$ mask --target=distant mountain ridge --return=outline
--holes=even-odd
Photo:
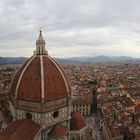
[[[79,57],[63,58],[57,58],[55,59],[61,62],[136,62],[134,61],[138,62],[136,61],[140,62],[140,58],[136,58],[125,56],[117,56],[119,57],[113,56],[106,56],[103,55],[94,57],[90,56]],[[0,57],[0,62],[1,66],[3,64],[21,64],[25,62],[28,58],[26,57]]]
[[[102,56],[91,57],[93,56],[87,57],[77,57],[69,58],[65,58],[65,60],[70,61],[74,61],[77,62],[75,61],[80,62],[121,62],[136,61],[140,61],[140,58],[136,58],[125,56],[110,56],[112,57],[108,56],[100,55]]]
[[[1,66],[3,64],[21,64],[25,62],[28,58],[24,57],[0,57],[0,62]]]

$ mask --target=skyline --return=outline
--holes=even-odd
[[[8,57],[17,56],[23,56],[28,57],[32,55],[35,48],[35,44],[38,37],[38,33],[40,26],[43,31],[43,35],[46,42],[46,48],[51,56],[59,58],[64,57],[97,56],[101,55],[114,56],[130,56],[135,58],[140,57],[140,10],[139,8],[140,4],[140,0],[135,0],[135,2],[131,0],[118,1],[112,0],[73,0],[69,1],[61,0],[43,0],[39,1],[33,0],[20,0],[22,1],[14,0],[6,0],[4,1],[0,0],[0,16],[1,20],[0,27],[0,56],[10,56]]]

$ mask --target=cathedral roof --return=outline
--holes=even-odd
[[[40,129],[41,126],[40,125],[35,123],[32,121],[25,119],[23,120],[21,120],[15,121],[10,124],[9,125],[7,128],[0,132],[0,140],[28,140],[26,139],[30,140],[34,140],[35,137]]]
[[[68,128],[67,128],[64,126],[60,124],[58,124],[54,126],[51,131],[49,135],[49,136],[54,137],[60,138],[66,136],[68,132]]]
[[[77,131],[85,127],[86,125],[86,120],[84,116],[79,113],[81,112],[74,112],[73,111],[72,116],[70,123],[70,127],[72,127],[69,129]]]

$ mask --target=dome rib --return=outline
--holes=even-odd
[[[60,66],[58,66],[58,64],[49,56],[48,55],[49,58],[55,65],[61,74],[66,86],[67,92],[69,92],[69,88],[67,82],[63,73],[61,69],[60,70]]]
[[[15,98],[17,98],[18,91],[20,83],[25,71],[26,71],[27,68],[35,57],[33,56],[30,60],[26,65],[25,67],[21,73],[21,74],[17,83],[16,89],[15,92]]]
[[[17,93],[17,98],[15,99],[29,101],[42,102],[41,95],[41,72],[40,61],[40,57],[38,56],[36,56],[30,63],[27,67],[21,79]]]
[[[43,62],[43,58],[44,57],[40,56],[40,61],[41,75],[41,97],[42,103],[43,103],[45,99],[44,90],[45,90],[44,85],[44,69]]]

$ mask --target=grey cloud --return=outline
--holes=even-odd
[[[103,54],[105,52],[102,47],[110,46],[111,50],[113,48],[114,44],[118,46],[118,48],[121,47],[120,43],[124,40],[132,40],[137,47],[139,44],[138,38],[140,38],[140,10],[139,8],[140,4],[140,0],[69,0],[71,1],[63,0],[0,0],[0,20],[1,18],[0,27],[0,48],[5,45],[5,48],[9,48],[16,49],[19,45],[24,48],[34,48],[35,40],[37,37],[37,28],[42,27],[45,31],[45,38],[47,38],[48,48],[60,46],[63,50],[64,47],[68,47],[88,46],[90,51],[90,47],[99,47]],[[85,30],[90,30],[94,30],[89,33]],[[72,34],[67,34],[71,31],[75,32]],[[85,32],[81,33],[81,31],[85,31]],[[79,53],[81,51],[79,47]],[[1,52],[0,55],[4,55]]]

